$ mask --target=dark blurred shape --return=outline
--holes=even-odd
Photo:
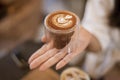
[[[115,5],[108,18],[109,18],[109,24],[111,27],[115,27],[119,29],[120,29],[120,0],[115,0],[114,5]]]
[[[27,62],[27,61],[31,54],[33,54],[36,50],[42,46],[42,43],[36,43],[33,41],[27,41],[29,40],[33,40],[37,33],[39,28],[39,25],[41,21],[41,13],[40,0],[0,0],[0,19],[2,19],[0,22],[0,54],[4,54],[4,56],[0,56],[0,80],[20,80],[20,78],[26,74],[29,70],[29,68]],[[25,42],[26,41],[28,42]]]
[[[0,3],[0,20],[4,18],[7,14],[7,8],[4,4]]]
[[[21,78],[28,72],[29,72],[28,62],[28,58],[38,49],[44,44],[40,42],[38,43],[37,43],[33,41],[28,41],[18,46],[11,51],[10,52],[9,54],[0,59],[0,65],[1,63],[0,68],[0,80],[20,80],[20,78]]]

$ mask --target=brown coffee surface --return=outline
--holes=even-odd
[[[47,33],[50,37],[52,41],[53,40],[54,43],[53,44],[54,47],[58,49],[64,48],[70,41],[71,39],[71,37],[74,33],[74,31],[78,24],[77,22],[78,18],[74,13],[67,11],[57,11],[55,12],[54,12],[48,15],[45,20],[46,32],[49,32]]]
[[[48,15],[47,22],[48,27],[50,27],[57,30],[66,30],[71,28],[75,26],[77,20],[76,19],[75,14],[74,16],[71,12],[63,11],[60,11],[53,13],[49,16]]]

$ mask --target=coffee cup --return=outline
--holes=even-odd
[[[90,80],[90,78],[88,74],[82,70],[78,68],[74,67],[70,67],[72,68],[69,68],[63,71],[60,76],[60,80]]]
[[[75,31],[76,27],[80,26],[79,25],[80,20],[79,20],[78,16],[74,13],[73,12],[60,10],[61,11],[56,11],[51,13],[46,17],[44,22],[45,24],[45,31],[46,33],[44,34],[48,34],[48,36],[52,39],[54,43],[53,44],[55,48],[59,49],[63,48],[70,42],[71,38]]]

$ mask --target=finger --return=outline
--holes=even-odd
[[[78,47],[75,47],[72,49],[72,53],[71,50],[70,51],[68,50],[69,53],[68,54],[67,56],[66,56],[56,65],[56,68],[57,70],[65,66],[66,64],[72,60],[72,58],[74,58],[75,56],[78,55],[79,53],[83,52],[84,49],[86,48],[82,46],[80,46],[79,48]],[[69,49],[69,48],[68,48]]]
[[[28,62],[29,64],[36,58],[43,54],[47,51],[52,48],[53,44],[51,41],[50,43],[43,45],[43,47],[37,51],[29,58]]]
[[[57,53],[58,49],[54,49],[56,48],[52,49],[48,51],[44,54],[33,60],[30,65],[30,69],[32,69],[36,68],[42,64],[44,62]]]
[[[70,53],[62,59],[56,66],[56,70],[57,70],[63,67],[69,62],[71,61],[71,59],[76,55],[74,53]]]
[[[42,42],[47,42],[47,38],[44,34],[41,39]]]
[[[45,35],[42,36],[41,41],[43,42],[47,42],[51,41],[51,37],[48,32],[45,32]]]
[[[67,52],[65,51],[61,51],[54,56],[48,60],[48,61],[41,65],[40,70],[41,71],[43,71],[47,69],[58,62],[59,61],[65,56]]]

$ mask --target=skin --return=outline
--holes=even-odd
[[[82,27],[77,27],[79,28],[76,28],[75,32],[72,37],[70,42],[62,49],[58,49],[54,48],[52,40],[49,37],[49,39],[47,38],[46,40],[46,36],[43,36],[41,40],[44,42],[46,42],[46,44],[41,48],[37,51],[30,57],[28,62],[30,66],[30,70],[31,69],[39,68],[40,71],[44,71],[49,68],[55,64],[56,64],[56,68],[57,70],[63,67],[75,57],[75,56],[80,55],[80,53],[86,50],[92,51],[96,52],[101,50],[101,48],[99,42],[95,37]],[[69,53],[68,54],[68,49],[70,49]]]

